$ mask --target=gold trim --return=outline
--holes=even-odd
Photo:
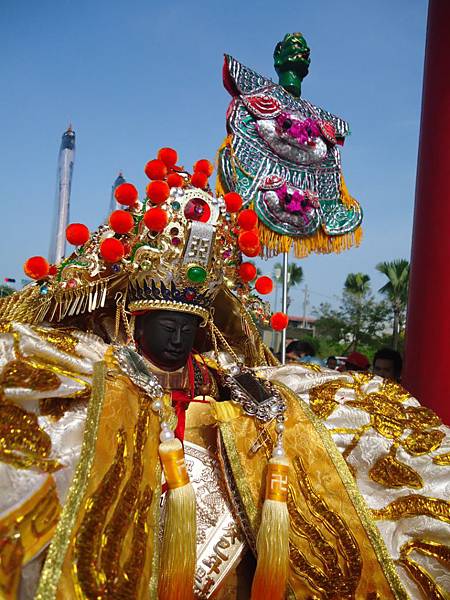
[[[132,301],[129,303],[128,310],[132,312],[143,310],[166,310],[178,312],[184,312],[190,314],[194,314],[201,317],[204,323],[208,321],[210,314],[208,309],[198,306],[180,302],[157,300],[140,300],[138,301]]]
[[[355,481],[345,461],[325,426],[314,414],[310,408],[303,400],[284,385],[278,382],[273,382],[280,390],[294,401],[298,402],[318,434],[344,485],[365,530],[380,565],[384,573],[395,598],[399,600],[408,600],[408,595],[402,584],[393,561],[387,549],[380,533],[370,514],[369,508],[356,485]]]
[[[58,584],[61,574],[63,564],[71,538],[70,538],[87,485],[95,454],[95,444],[98,430],[99,422],[104,400],[106,368],[105,361],[94,364],[94,370],[91,400],[89,404],[86,422],[86,426],[80,458],[68,495],[62,514],[44,564],[35,600],[53,600],[56,596]]]
[[[242,467],[236,447],[233,439],[234,435],[230,424],[225,422],[220,422],[219,427],[229,463],[233,472],[234,478],[236,484],[247,514],[248,519],[252,527],[254,534],[256,530],[257,509],[254,503],[252,494],[248,485],[247,478]]]

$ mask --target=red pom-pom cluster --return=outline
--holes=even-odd
[[[169,186],[166,181],[157,180],[155,181],[151,181],[147,186],[146,191],[148,199],[154,204],[161,204],[166,201],[170,194],[170,190]]]
[[[230,192],[224,195],[224,199],[227,211],[227,212],[231,213],[235,213],[239,211],[242,207],[243,202],[241,197],[238,193],[234,192]]]
[[[149,209],[144,216],[144,222],[147,228],[151,231],[155,232],[159,232],[163,231],[166,226],[168,222],[168,213],[159,207]]]
[[[100,247],[100,253],[104,261],[110,263],[114,263],[120,261],[124,257],[125,251],[124,246],[121,241],[115,238],[106,238],[101,242]]]
[[[138,198],[138,191],[134,185],[130,183],[125,182],[116,187],[114,194],[115,198],[117,202],[123,205],[129,206],[133,206],[136,202]]]
[[[69,243],[75,246],[80,246],[85,244],[89,240],[90,234],[89,230],[86,225],[78,223],[74,223],[69,225],[66,229],[66,238]]]
[[[49,269],[50,267],[48,261],[44,257],[40,256],[33,256],[28,259],[24,264],[24,271],[26,275],[32,279],[37,280],[43,279],[49,275]]]
[[[123,210],[117,210],[110,214],[109,223],[111,228],[115,233],[122,234],[126,234],[130,232],[134,226],[134,221],[133,217],[131,213]]]
[[[272,292],[273,288],[273,282],[271,278],[267,276],[262,276],[257,279],[255,283],[255,287],[258,292],[259,293],[263,295],[269,294]]]
[[[155,159],[148,162],[145,167],[145,172],[148,178],[152,180],[163,180],[167,177],[168,173],[168,167],[163,161],[159,159]]]
[[[250,262],[243,262],[240,266],[238,270],[239,276],[246,284],[256,278],[257,272],[256,266]]]
[[[289,320],[288,315],[282,312],[278,312],[273,314],[270,320],[270,324],[272,328],[276,331],[281,331],[287,328]]]

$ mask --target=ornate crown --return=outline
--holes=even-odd
[[[69,224],[66,233],[67,240],[78,248],[57,265],[51,265],[42,257],[32,257],[25,262],[24,271],[36,281],[20,292],[0,302],[0,318],[30,322],[59,321],[104,308],[124,308],[133,313],[155,309],[183,311],[199,315],[204,320],[208,319],[210,307],[221,285],[235,288],[241,298],[249,293],[249,282],[256,278],[256,268],[251,262],[242,263],[241,254],[256,256],[261,252],[258,230],[258,219],[253,210],[242,210],[242,198],[234,191],[216,199],[210,191],[208,180],[214,170],[212,164],[204,159],[196,162],[192,176],[176,165],[177,157],[175,150],[164,148],[158,152],[158,159],[149,161],[144,169],[150,180],[143,200],[139,201],[138,190],[130,183],[123,183],[115,189],[116,200],[123,208],[113,211],[107,222],[92,233],[82,224]],[[267,278],[262,277],[268,294]]]

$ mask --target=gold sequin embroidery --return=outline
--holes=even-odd
[[[433,463],[438,465],[445,466],[450,466],[450,452],[442,454],[438,455],[437,455],[433,457]]]
[[[450,523],[450,502],[440,499],[427,497],[419,495],[407,495],[393,501],[383,508],[379,509],[372,509],[372,514],[375,519],[386,520],[398,520],[402,518],[406,518],[420,516],[428,516],[446,522]]]
[[[320,385],[310,390],[309,397],[310,406],[313,411],[319,418],[324,419],[328,418],[339,404],[335,399],[335,395],[339,389],[345,386],[345,382],[341,380],[333,380]]]
[[[76,352],[76,347],[80,341],[76,337],[71,334],[69,330],[65,330],[63,329],[59,330],[42,327],[35,327],[33,329],[43,339],[47,342],[55,346],[57,349],[74,357],[81,358],[80,354]]]
[[[440,544],[424,540],[413,540],[403,545],[400,550],[400,556],[398,563],[402,565],[422,591],[424,597],[430,600],[445,600],[446,596],[439,586],[433,579],[426,569],[415,561],[411,559],[410,554],[414,551],[433,557],[446,565],[450,565],[450,549]]]
[[[412,433],[401,442],[403,446],[410,454],[417,455],[422,455],[435,450],[440,447],[442,441],[445,437],[445,433],[440,430],[432,430],[428,431],[416,431]]]
[[[419,474],[413,469],[407,465],[399,461],[392,453],[379,458],[369,471],[369,476],[372,480],[381,485],[388,488],[396,488],[405,486],[407,487],[419,489],[423,486],[423,481]]]
[[[0,377],[0,384],[6,388],[29,388],[36,391],[48,391],[57,389],[60,384],[60,380],[58,376],[50,370],[44,367],[38,368],[29,364],[25,360],[13,360],[6,364]]]
[[[26,469],[35,468],[45,472],[53,472],[63,467],[58,461],[50,458],[51,448],[51,438],[39,425],[37,415],[25,410],[15,404],[0,404],[0,460],[13,465],[17,468]]]

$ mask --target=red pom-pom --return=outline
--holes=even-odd
[[[24,271],[26,275],[32,279],[37,280],[42,279],[48,276],[49,272],[49,263],[44,257],[40,256],[35,256],[29,258],[24,264]]]
[[[237,193],[233,192],[228,192],[230,193],[225,194],[224,199],[226,206],[227,211],[230,213],[238,212],[242,206],[242,200],[241,196]]]
[[[110,214],[109,223],[112,230],[116,233],[121,234],[125,234],[130,232],[134,225],[134,221],[133,216],[129,212],[122,210],[117,210]]]
[[[89,230],[86,225],[78,223],[74,223],[69,225],[66,229],[66,238],[69,243],[75,246],[80,246],[84,244],[89,240],[90,234]]]
[[[125,252],[124,247],[121,241],[115,238],[106,238],[101,242],[100,247],[100,253],[105,262],[114,263],[120,261],[124,256]]]
[[[148,184],[146,190],[147,196],[153,204],[161,204],[166,201],[170,194],[170,189],[168,184],[164,181],[156,180],[158,181],[153,181]]]
[[[250,230],[254,229],[257,225],[258,221],[258,217],[255,211],[251,209],[246,209],[241,212],[238,217],[237,222],[240,227],[245,230]]]
[[[177,173],[172,173],[167,177],[167,182],[169,186],[169,188],[178,187],[178,188],[183,187],[185,182],[183,177]]]
[[[214,167],[212,163],[206,159],[202,159],[197,161],[194,165],[194,172],[198,172],[203,173],[209,177],[211,176],[214,171]]]
[[[257,276],[257,271],[256,267],[253,263],[249,262],[245,262],[240,265],[238,272],[241,279],[246,283],[251,281]]]
[[[271,293],[273,289],[273,282],[271,278],[266,276],[262,276],[257,279],[255,283],[255,287],[258,292],[259,293],[263,295]]]
[[[144,171],[148,178],[152,180],[162,180],[166,178],[168,173],[168,169],[165,163],[162,160],[156,159],[148,162],[145,167]]]
[[[243,251],[249,248],[253,248],[259,245],[259,238],[258,233],[254,230],[249,231],[245,231],[240,234],[238,238],[238,242],[239,248]]]
[[[194,172],[194,173],[191,177],[191,184],[195,187],[202,189],[205,189],[208,183],[208,177],[205,173],[201,172]]]
[[[158,153],[158,159],[162,161],[169,169],[175,166],[177,162],[178,158],[177,152],[171,148],[161,148]]]
[[[261,247],[258,243],[258,245],[254,247],[250,247],[242,250],[242,253],[246,256],[250,258],[253,258],[261,254]]]
[[[155,232],[159,232],[163,231],[166,226],[168,222],[168,215],[166,211],[158,207],[152,208],[145,213],[144,218],[144,222],[148,229]]]
[[[122,183],[115,189],[114,194],[116,201],[122,205],[133,206],[138,198],[138,191],[134,185],[130,183]]]
[[[288,316],[284,313],[282,312],[278,312],[273,314],[270,320],[270,324],[272,328],[276,331],[281,331],[287,328],[289,320]]]
[[[56,266],[57,265],[50,265],[49,268],[49,275],[53,276],[57,274],[58,270]]]

